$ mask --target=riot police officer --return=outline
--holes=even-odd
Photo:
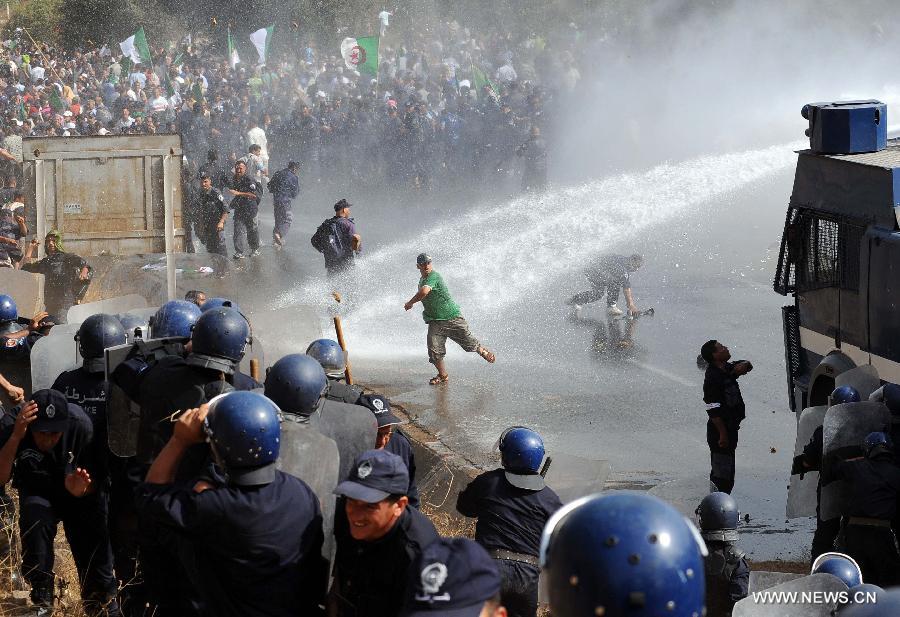
[[[317,339],[308,346],[306,353],[321,364],[328,379],[329,387],[326,395],[329,400],[352,404],[359,404],[362,390],[342,382],[345,377],[345,369],[346,363],[344,351],[337,342],[329,339]]]
[[[409,483],[407,470],[400,457],[383,450],[369,450],[353,460],[350,472],[334,491],[339,497],[335,527],[337,547],[332,588],[328,598],[329,614],[338,617],[394,617],[403,606],[412,564],[423,549],[439,538],[431,521],[416,509],[410,508],[405,494]]]
[[[704,612],[704,557],[706,550],[688,521],[675,509],[652,495],[627,491],[616,491],[579,500],[560,509],[548,522],[541,541],[541,564],[546,580],[551,614],[555,617],[580,617],[586,615],[602,615],[606,617],[646,617],[669,614],[685,617],[700,617]]]
[[[705,558],[706,590],[706,608],[709,615],[727,617],[731,615],[735,603],[748,595],[750,570],[745,557],[745,553],[737,547],[737,529],[739,514],[736,501],[728,494],[717,491],[704,497],[696,511],[699,521],[701,535],[705,542],[709,554]]]
[[[224,232],[225,224],[228,218],[228,208],[221,193],[212,186],[212,177],[207,173],[200,173],[200,188],[194,196],[195,202],[195,225],[199,238],[210,253],[227,257],[227,250]]]
[[[186,340],[190,338],[192,329],[202,313],[200,308],[196,304],[183,300],[171,300],[160,307],[156,314],[150,319],[151,339],[168,339],[172,338]]]
[[[250,257],[258,256],[260,243],[259,236],[258,209],[262,193],[262,186],[247,174],[247,166],[245,162],[240,160],[235,163],[234,170],[234,175],[227,190],[233,197],[230,207],[234,210],[233,235],[233,240],[235,252],[233,257],[236,261],[246,258],[248,243]]]
[[[389,400],[383,396],[378,394],[360,396],[360,404],[370,409],[375,416],[378,430],[375,446],[376,449],[384,449],[397,455],[403,459],[409,473],[410,483],[407,493],[410,506],[418,509],[420,504],[419,493],[415,478],[416,472],[415,457],[411,442],[399,427],[401,420],[391,412],[391,406]]]
[[[181,415],[170,438],[150,468],[145,483],[138,488],[138,499],[143,513],[163,529],[163,540],[180,559],[199,598],[199,615],[284,616],[316,614],[323,598],[327,571],[322,564],[322,517],[315,494],[302,480],[276,469],[280,446],[280,427],[277,407],[260,393],[231,391]],[[205,441],[225,479],[196,479],[187,485],[175,483],[181,464],[192,447],[205,447]]]
[[[22,571],[32,588],[31,598],[42,614],[49,615],[52,611],[54,595],[54,541],[59,521],[63,524],[82,584],[81,595],[86,612],[92,616],[106,609],[110,615],[120,615],[115,599],[116,586],[108,534],[105,492],[95,478],[97,467],[91,421],[79,406],[68,403],[63,393],[45,388],[34,393],[29,401],[4,417],[1,440],[4,444],[0,452],[0,484],[5,485],[11,478],[19,493],[20,533],[23,548]]]
[[[896,586],[900,581],[900,561],[895,534],[891,527],[892,522],[897,516],[897,501],[900,496],[900,469],[894,460],[894,445],[889,435],[883,432],[873,432],[866,437],[863,444],[864,459],[836,461],[834,471],[837,477],[846,481],[850,492],[845,514],[841,521],[841,528],[836,545],[840,547],[858,563],[866,581],[884,587]]]
[[[377,434],[377,423],[369,410],[359,405],[352,405],[327,399],[324,395],[328,386],[323,369],[313,358],[302,354],[289,354],[278,361],[268,370],[265,382],[265,393],[283,410],[307,417],[311,426],[324,435],[334,440],[340,449],[340,477],[345,478],[349,473],[355,458],[374,446]],[[318,391],[318,399],[313,395]]]
[[[502,580],[501,599],[509,614],[514,617],[534,617],[537,611],[540,543],[541,534],[548,520],[563,505],[556,493],[546,485],[539,472],[545,453],[542,439],[536,432],[524,427],[511,427],[504,431],[499,440],[502,468],[486,472],[477,477],[459,494],[456,507],[464,516],[477,518],[475,540],[485,547],[496,561]]]
[[[849,588],[855,587],[863,583],[862,571],[859,566],[853,558],[846,554],[838,552],[826,552],[815,559],[811,568],[811,574],[827,573],[837,577]]]

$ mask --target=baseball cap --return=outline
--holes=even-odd
[[[500,593],[501,581],[496,564],[484,548],[474,541],[463,538],[439,538],[424,549],[410,570],[411,576],[408,586],[409,591],[405,610],[400,614],[404,617],[478,617],[485,603]]]
[[[61,392],[50,389],[43,389],[34,393],[31,398],[38,406],[37,418],[31,423],[30,428],[35,431],[42,432],[62,432],[68,427],[69,412],[67,399]]]
[[[375,415],[377,422],[378,428],[402,423],[402,421],[390,411],[391,408],[389,400],[381,395],[375,394],[370,395],[362,395],[359,400],[360,404],[370,409]]]
[[[418,265],[424,265],[428,264],[432,262],[431,256],[426,253],[420,253],[417,257],[416,261]]]
[[[376,503],[385,499],[392,495],[406,495],[409,485],[409,474],[403,459],[392,453],[382,450],[369,450],[358,456],[354,462],[347,480],[340,483],[333,492],[337,495],[344,496],[369,503]]]

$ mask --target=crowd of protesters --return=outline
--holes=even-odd
[[[381,45],[378,79],[347,68],[338,51],[339,41],[331,49],[308,42],[289,47],[296,55],[278,54],[259,66],[255,56],[234,64],[213,43],[219,30],[192,45],[151,46],[152,63],[134,65],[109,46],[65,52],[34,41],[17,30],[0,50],[0,131],[4,137],[0,156],[9,164],[21,159],[21,136],[181,133],[187,162],[195,168],[217,166],[229,174],[236,160],[247,155],[251,145],[258,144],[265,169],[298,160],[304,183],[423,188],[493,180],[491,175],[519,168],[516,155],[536,131],[548,135],[547,109],[577,88],[580,77],[572,51],[557,49],[538,36],[520,40],[498,33],[477,33],[452,21],[425,33],[390,32]],[[578,36],[569,37],[574,49]],[[290,36],[276,29],[274,36]]]

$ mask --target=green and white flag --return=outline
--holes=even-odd
[[[151,57],[150,50],[145,35],[143,26],[137,32],[120,43],[120,47],[124,56],[130,59],[133,64],[151,64]]]
[[[473,64],[472,69],[474,85],[478,96],[481,97],[484,87],[487,86],[490,90],[490,97],[496,99],[498,96],[498,89],[495,85],[480,68]]]
[[[240,62],[240,59],[231,34],[229,28],[227,35],[227,46],[228,60],[231,68],[234,69],[236,65]]]
[[[341,53],[347,67],[352,70],[356,70],[363,74],[367,74],[373,77],[377,77],[379,61],[378,57],[379,49],[379,36],[354,38],[350,37],[344,39],[341,44]]]
[[[257,51],[259,56],[259,65],[263,65],[266,64],[273,33],[274,25],[260,29],[250,34],[250,39]]]

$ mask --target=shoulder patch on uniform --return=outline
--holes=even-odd
[[[5,347],[10,348],[15,348],[18,344],[18,340],[16,339],[9,338],[5,339]]]
[[[256,184],[255,183],[251,183],[250,186],[251,189],[255,189],[256,188]]]
[[[218,200],[220,201],[224,201],[224,198],[222,194],[220,194],[222,193],[218,194]]]

